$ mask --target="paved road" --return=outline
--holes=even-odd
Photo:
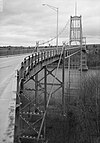
[[[16,91],[16,71],[20,66],[20,64],[24,57],[28,56],[26,55],[19,55],[21,56],[4,57],[0,58],[0,143],[11,143],[13,142],[13,138],[14,122],[14,112]]]

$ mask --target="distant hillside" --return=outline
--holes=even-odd
[[[5,47],[0,47],[0,56],[14,55],[20,54],[29,53],[33,52],[34,47],[27,47],[19,46],[21,47],[13,46],[15,47],[11,46],[3,46]]]

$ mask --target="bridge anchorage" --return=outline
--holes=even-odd
[[[42,52],[36,52],[30,56],[26,57],[22,63],[21,62],[21,67],[17,72],[17,85],[16,102],[15,119],[14,142],[15,143],[48,143],[47,139],[48,133],[47,134],[48,125],[50,129],[50,126],[49,117],[51,117],[53,122],[53,117],[57,116],[58,118],[60,117],[63,121],[66,117],[68,111],[67,104],[70,99],[71,94],[72,95],[74,83],[75,82],[77,82],[78,87],[78,89],[80,84],[82,72],[83,68],[87,70],[86,59],[86,52],[85,45],[83,45],[82,40],[82,36],[81,17],[71,17],[70,26],[70,45],[66,46],[64,43],[62,47],[48,49],[44,51],[42,48],[37,47]],[[77,41],[77,39],[80,44],[75,46],[72,45],[72,41]],[[80,27],[76,28],[76,24],[73,28],[73,23],[78,21],[79,22],[78,26]],[[76,78],[75,81],[71,78],[73,78],[73,71],[75,71]],[[61,72],[61,76],[58,72],[58,68]],[[77,94],[77,88],[76,91],[74,89],[74,93],[76,92]],[[67,68],[67,75],[65,72]],[[52,68],[49,67],[53,64]],[[78,34],[75,33],[78,32]],[[67,84],[66,82],[67,79]]]

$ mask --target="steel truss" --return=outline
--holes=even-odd
[[[17,71],[17,90],[16,103],[15,122],[15,132],[14,143],[32,143],[42,143],[46,142],[46,118],[45,114],[47,113],[47,103],[49,99],[50,94],[51,94],[51,96],[60,89],[62,89],[62,109],[61,114],[64,115],[65,113],[65,100],[64,89],[65,89],[64,85],[64,81],[65,69],[64,71],[65,63],[65,53],[63,50],[62,59],[62,79],[60,79],[53,74],[55,73],[53,73],[56,69],[57,68],[53,68],[51,71],[47,66],[43,66],[43,68],[29,79],[27,83],[26,81],[25,83],[24,78],[21,78],[19,81],[19,71]],[[59,83],[52,82],[54,83],[48,82],[48,76],[50,76],[50,75]],[[50,86],[57,86],[57,88],[53,90],[51,89],[50,93],[48,91],[48,87]],[[33,85],[33,87],[28,87],[30,83],[29,82],[31,82],[31,86]],[[42,73],[42,76],[38,75]],[[31,96],[30,94],[31,91]]]

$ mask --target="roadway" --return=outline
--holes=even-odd
[[[21,67],[20,66],[21,61],[23,61],[23,58],[27,56],[28,55],[19,55],[21,56],[16,55],[18,56],[1,57],[0,60],[0,143],[12,143],[13,141],[14,125],[14,118],[15,114],[14,113],[16,92],[16,70]]]

